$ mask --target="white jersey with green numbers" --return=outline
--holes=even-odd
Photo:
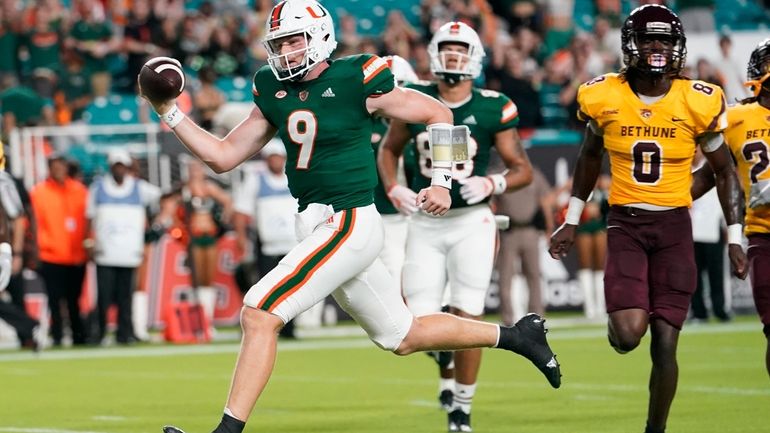
[[[377,174],[371,142],[373,121],[365,106],[368,97],[389,93],[394,87],[394,78],[385,61],[376,56],[364,54],[329,61],[330,66],[316,79],[304,82],[278,81],[268,66],[264,66],[255,74],[252,91],[255,103],[269,122],[278,130],[278,134],[286,146],[287,156],[286,171],[291,193],[299,202],[299,211],[304,210],[310,202],[332,205],[335,211],[365,206],[373,203],[373,191],[377,183]]]
[[[470,132],[470,139],[468,144],[469,162],[455,163],[452,170],[453,178],[451,195],[453,208],[468,207],[468,203],[460,195],[461,184],[457,181],[473,176],[486,176],[491,149],[495,144],[495,136],[498,132],[515,127],[518,123],[518,114],[516,106],[507,96],[492,90],[473,88],[470,99],[462,105],[452,108],[455,125],[468,125]],[[415,142],[419,165],[411,184],[413,189],[417,191],[430,185],[432,173],[431,154],[425,125],[411,124],[407,126]],[[437,83],[419,82],[406,86],[439,99]]]

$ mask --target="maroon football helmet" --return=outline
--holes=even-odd
[[[624,56],[624,62],[627,68],[632,68],[647,74],[676,75],[684,68],[686,57],[686,39],[681,21],[678,16],[665,6],[652,4],[642,6],[632,11],[625,21],[621,30],[622,44],[622,49]],[[664,42],[656,47],[644,42],[651,40],[659,40]]]

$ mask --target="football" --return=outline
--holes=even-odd
[[[144,64],[139,73],[138,80],[144,95],[153,101],[164,101],[178,97],[184,89],[185,83],[185,76],[179,61],[175,59],[167,57],[156,57],[149,60]]]

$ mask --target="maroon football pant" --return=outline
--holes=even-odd
[[[651,319],[660,318],[680,330],[688,313],[692,295],[696,288],[696,267],[689,209],[683,207],[665,211],[649,211],[623,206],[612,206],[608,216],[607,240],[608,244],[605,274],[605,294],[608,313],[621,310],[636,308],[648,311]]]
[[[750,266],[750,276],[755,304],[757,311],[764,326],[764,332],[766,336],[770,337],[770,234],[753,234],[748,236],[749,242],[748,253],[747,253]]]

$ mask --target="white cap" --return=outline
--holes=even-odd
[[[277,155],[281,156],[286,157],[286,152],[285,147],[282,141],[278,138],[273,138],[263,147],[260,153],[265,158],[272,155]]]
[[[108,156],[108,162],[110,166],[120,163],[129,168],[132,164],[132,159],[128,151],[124,149],[117,148],[109,151]]]

